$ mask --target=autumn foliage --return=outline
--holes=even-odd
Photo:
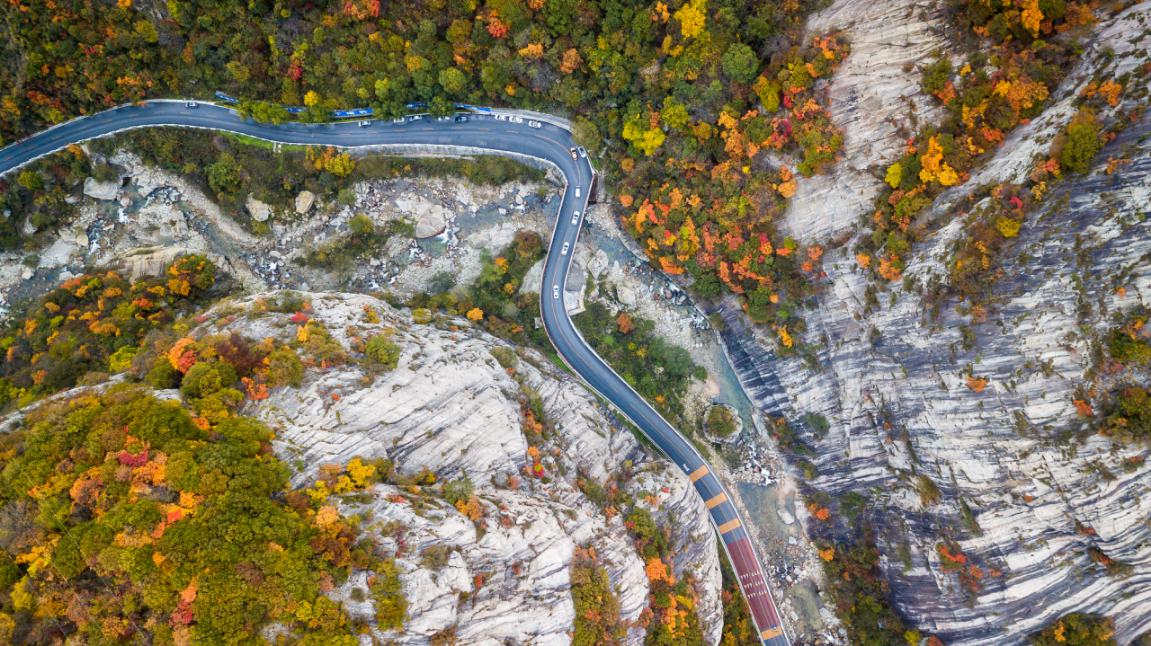
[[[88,373],[121,372],[130,367],[146,336],[171,324],[178,316],[185,315],[205,301],[216,281],[215,267],[202,256],[185,256],[171,263],[161,276],[130,282],[115,271],[82,275],[69,279],[31,306],[23,320],[12,322],[0,340],[0,348],[5,352],[0,368],[0,408],[14,403],[23,405],[37,398],[72,386]],[[173,365],[186,372],[194,358],[179,355]]]
[[[19,630],[35,641],[48,641],[62,629],[83,643],[155,640],[159,643],[223,643],[230,640],[256,640],[263,625],[274,620],[328,644],[351,634],[348,619],[334,603],[316,600],[322,579],[354,561],[367,566],[366,554],[355,552],[356,535],[332,507],[313,512],[285,505],[288,468],[270,456],[271,430],[247,417],[225,420],[211,434],[199,429],[180,402],[160,401],[138,386],[116,386],[99,395],[83,394],[67,402],[49,403],[31,414],[24,429],[1,437],[7,462],[0,476],[0,509],[31,531],[0,549],[0,569],[7,573],[0,585],[9,594]],[[299,612],[317,603],[324,612]]]
[[[860,267],[874,272],[886,282],[901,278],[908,250],[926,232],[914,226],[915,218],[945,189],[966,182],[974,168],[1003,143],[1008,132],[1038,115],[1070,64],[1076,41],[1072,34],[1094,20],[1090,2],[1052,3],[975,0],[961,3],[959,22],[980,40],[980,47],[957,70],[945,59],[923,67],[923,90],[932,95],[947,115],[940,125],[925,127],[905,142],[904,154],[884,171],[885,186],[870,218],[871,235],[864,237],[857,249]],[[987,223],[1005,238],[1015,237],[1023,214]],[[1094,90],[1109,101],[1121,90],[1113,83]],[[1037,200],[1045,189],[1041,178],[1035,180]],[[1058,166],[1046,173],[1058,175]],[[881,258],[878,266],[870,259]]]

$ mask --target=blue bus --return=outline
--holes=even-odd
[[[334,118],[348,118],[369,117],[374,114],[374,110],[371,108],[353,108],[355,109],[339,110],[335,110],[331,113]]]

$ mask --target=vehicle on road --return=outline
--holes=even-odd
[[[559,299],[559,289],[558,285],[553,285],[553,299]]]
[[[586,149],[582,146],[581,146],[577,148],[580,157],[585,158],[587,157],[587,153]]]
[[[401,117],[400,118],[396,118],[392,120],[392,123],[397,124],[402,124],[406,122],[405,118]]]
[[[423,115],[408,115],[410,116],[406,117],[407,121],[412,122],[421,120],[423,117]]]
[[[573,147],[569,149],[569,151],[570,155],[573,160],[578,160],[577,149]]]
[[[508,115],[504,114],[494,114],[494,119],[498,121],[508,121],[509,119]]]
[[[455,122],[460,123],[466,122],[468,121],[468,117],[463,115],[459,115],[455,117]]]
[[[577,210],[578,211],[574,211],[571,221],[572,226],[573,225],[577,225],[579,221],[581,213]]]
[[[189,101],[185,103],[185,107],[191,109],[197,108],[198,104],[193,101]]]
[[[561,255],[562,255],[566,256],[568,252],[570,246],[568,242],[565,242],[562,247],[561,250]]]
[[[577,186],[575,190],[575,196],[576,198],[580,198],[582,193],[581,187]]]
[[[360,121],[359,122],[359,127],[367,127],[371,126],[372,122],[371,120],[362,120]]]
[[[542,127],[542,125],[539,121],[531,120],[528,123],[529,127],[538,129]]]
[[[524,120],[523,118],[515,115],[510,115],[508,120],[512,123],[521,124],[525,121]]]

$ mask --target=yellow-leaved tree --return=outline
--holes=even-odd
[[[694,38],[699,36],[704,31],[706,24],[707,0],[691,0],[673,14],[675,18],[679,21],[682,35],[686,38]]]

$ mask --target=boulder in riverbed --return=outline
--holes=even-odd
[[[100,182],[93,177],[89,177],[84,180],[83,192],[86,196],[100,200],[114,200],[119,192],[119,183],[114,181]]]
[[[295,209],[297,213],[302,215],[308,213],[312,208],[316,200],[316,196],[312,191],[304,190],[299,193],[295,199]]]
[[[261,201],[256,199],[253,195],[249,194],[246,200],[245,206],[254,221],[259,222],[264,222],[271,218],[272,212],[272,207]]]

